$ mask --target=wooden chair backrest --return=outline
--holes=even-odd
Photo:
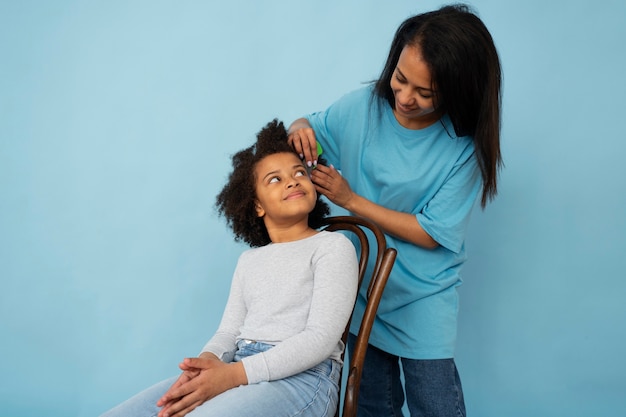
[[[335,416],[352,417],[356,416],[360,381],[369,338],[380,301],[396,257],[396,250],[392,248],[387,248],[385,236],[381,229],[369,220],[354,216],[334,216],[326,219],[324,230],[333,231],[342,230],[352,232],[359,240],[361,249],[359,259],[359,289],[363,283],[369,257],[376,256],[376,262],[367,288],[367,303],[358,334],[356,336],[356,341],[349,356],[349,363],[344,365],[343,369],[349,369],[345,387],[340,387],[339,400],[343,393],[343,413],[340,414],[340,401],[339,401]],[[344,332],[342,340],[346,344],[352,318],[352,314]],[[376,247],[372,249],[365,230],[369,230],[376,240],[371,245]]]

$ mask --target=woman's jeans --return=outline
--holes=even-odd
[[[453,359],[427,360],[417,360],[402,358],[388,353],[369,345],[366,354],[358,401],[358,417],[398,417],[403,415],[402,410],[406,392],[407,405],[412,417],[465,417],[466,413],[460,379]],[[350,350],[355,342],[355,336],[350,333],[348,343]],[[402,363],[405,385],[403,390],[400,374],[400,362]]]
[[[241,386],[229,390],[207,401],[189,413],[187,417],[269,417],[289,417],[294,416],[309,417],[334,416],[337,405],[340,365],[333,360],[328,359],[311,369],[284,379]],[[157,415],[160,410],[156,403],[177,379],[177,376],[161,382],[142,392],[104,414],[100,417],[152,417]],[[272,345],[248,341],[240,341],[234,361],[239,361],[244,357],[256,354],[270,349]]]

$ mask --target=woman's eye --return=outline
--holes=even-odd
[[[401,76],[397,75],[397,73],[395,77],[398,82],[402,84],[406,83],[406,80],[400,77]]]
[[[419,96],[425,99],[429,99],[433,98],[433,94],[434,95],[432,90],[418,87],[417,90],[417,94],[418,92]]]

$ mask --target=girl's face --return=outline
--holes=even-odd
[[[256,200],[256,209],[259,217],[264,217],[265,224],[275,225],[290,224],[295,221],[308,220],[308,214],[314,209],[317,199],[316,191],[305,167],[296,154],[284,152],[266,156],[257,163],[255,168]]]
[[[441,116],[437,111],[434,101],[434,92],[430,70],[422,57],[420,47],[407,45],[402,51],[390,83],[391,88],[395,97],[394,115],[401,125],[410,129],[419,129],[429,126],[438,120]]]

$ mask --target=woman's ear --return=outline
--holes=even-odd
[[[263,208],[258,200],[255,200],[255,209],[258,217],[263,217],[265,214],[265,212]]]

